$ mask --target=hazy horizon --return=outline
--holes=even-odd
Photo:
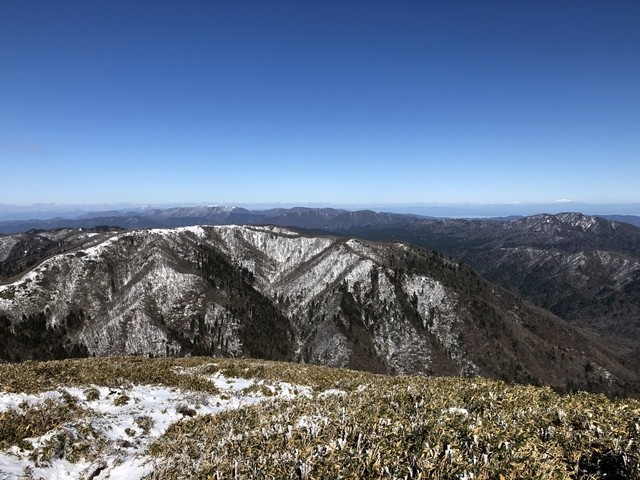
[[[120,212],[143,212],[155,209],[183,208],[207,206],[238,207],[253,211],[259,211],[274,208],[292,208],[296,207],[341,209],[351,211],[366,210],[436,217],[463,218],[484,218],[518,216],[526,216],[545,213],[554,214],[566,212],[577,212],[589,215],[625,215],[640,216],[640,203],[630,204],[590,204],[571,202],[556,202],[549,204],[474,204],[470,203],[450,204],[340,204],[295,202],[287,203],[223,204],[212,202],[187,202],[183,203],[149,204],[129,204],[125,203],[60,205],[53,204],[15,205],[0,204],[0,222],[34,220],[47,220],[55,218],[75,218],[97,213]]]
[[[616,2],[443,2],[333,1],[317,2],[234,0],[210,2],[85,2],[32,0],[0,4],[0,62],[0,140],[1,204],[113,204],[188,204],[211,198],[222,204],[425,205],[440,204],[544,204],[567,200],[580,204],[640,204],[640,51],[640,3],[628,0]]]

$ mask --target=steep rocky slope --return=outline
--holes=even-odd
[[[354,235],[377,240],[405,241],[430,249],[435,249],[471,265],[487,279],[552,312],[575,325],[590,329],[612,347],[625,353],[632,362],[640,360],[640,230],[632,225],[574,213],[553,215],[544,214],[507,221],[434,219],[416,221],[409,226],[397,228],[368,227],[340,231],[346,235]]]
[[[134,354],[170,355],[179,354],[217,354],[293,360],[381,372],[467,375],[480,374],[509,380],[619,392],[637,389],[637,374],[620,363],[614,356],[555,316],[525,304],[508,292],[486,282],[468,267],[415,247],[301,234],[278,227],[192,227],[121,232],[93,232],[89,239],[65,252],[52,255],[28,271],[0,286],[0,350],[5,358],[46,358],[88,354],[103,355]]]
[[[0,235],[0,280],[12,277],[26,270],[46,258],[56,253],[61,253],[67,250],[79,247],[90,242],[97,234],[112,231],[119,231],[123,229],[116,227],[96,227],[88,229],[73,229],[63,228],[48,230],[33,230],[23,233],[11,235]]]

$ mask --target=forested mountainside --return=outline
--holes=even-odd
[[[572,324],[589,329],[615,349],[625,353],[630,361],[640,361],[640,229],[624,223],[573,213],[553,215],[544,214],[507,221],[477,220],[427,219],[417,221],[408,226],[393,228],[366,227],[344,230],[340,233],[378,240],[403,241],[438,251],[469,264],[486,278],[541,307],[549,310]]]
[[[78,219],[57,219],[42,221],[0,222],[0,231],[24,232],[27,228],[76,227],[95,229],[104,224],[132,229],[143,227],[172,227],[205,224],[270,224],[307,229],[311,232],[334,233],[350,237],[409,242],[468,263],[486,278],[577,326],[587,328],[616,350],[622,351],[640,369],[640,229],[619,221],[574,213],[551,215],[545,214],[509,219],[438,219],[363,210],[355,212],[329,208],[281,208],[258,211],[235,207],[203,206],[197,207],[162,209],[139,212],[95,212]],[[32,232],[5,240],[5,249],[10,251],[0,265],[0,279],[12,276],[46,256],[70,246],[64,238],[50,238],[56,235],[64,237],[64,230],[59,230],[57,234]]]
[[[637,390],[638,373],[600,344],[553,315],[519,300],[512,294],[486,281],[465,264],[419,248],[397,243],[376,243],[362,240],[302,234],[274,226],[195,227],[124,231],[82,231],[32,232],[32,236],[53,237],[56,242],[36,264],[0,285],[1,354],[8,360],[86,355],[167,355],[208,354],[290,360],[389,373],[481,375],[515,381],[623,393]],[[0,237],[5,262],[13,254],[9,245],[25,238]]]

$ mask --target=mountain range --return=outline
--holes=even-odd
[[[0,233],[21,233],[34,229],[73,228],[89,228],[106,225],[124,228],[167,228],[196,225],[229,225],[268,224],[309,228],[326,228],[331,229],[375,225],[403,225],[422,216],[376,212],[369,210],[353,211],[329,208],[313,208],[299,207],[286,209],[282,208],[254,211],[239,207],[211,206],[200,206],[198,207],[178,207],[166,209],[154,209],[142,211],[112,211],[92,212],[73,218],[56,218],[44,220],[16,220],[0,222]]]
[[[479,375],[519,382],[551,385],[560,389],[580,388],[619,394],[637,393],[640,378],[632,363],[588,333],[486,281],[465,263],[408,244],[393,242],[382,243],[334,236],[307,234],[276,226],[194,226],[169,229],[135,229],[55,230],[0,237],[0,261],[22,271],[0,285],[0,351],[6,360],[61,358],[69,356],[138,354],[155,356],[197,354],[257,357],[313,363],[394,374]],[[16,252],[30,258],[31,265],[19,263]]]
[[[399,228],[369,227],[349,229],[348,234],[376,240],[403,241],[438,251],[467,263],[486,278],[536,305],[549,310],[572,324],[589,330],[598,336],[600,340],[623,354],[640,369],[640,350],[640,229],[629,224],[576,213],[566,213],[555,215],[543,214],[506,221],[482,220],[421,219]]]
[[[136,353],[158,355],[194,353],[218,353],[303,361],[392,373],[481,374],[514,380],[606,390],[613,388],[604,380],[616,377],[628,390],[640,366],[640,229],[626,223],[573,213],[504,219],[439,219],[389,213],[303,208],[279,209],[257,212],[235,207],[200,207],[146,211],[144,216],[111,212],[72,221],[70,227],[0,236],[0,313],[0,328],[6,333],[3,354],[6,359],[63,357],[70,355]],[[563,361],[564,372],[542,360],[543,355]],[[573,355],[577,342],[591,352]],[[217,227],[192,227],[199,224],[221,224]]]

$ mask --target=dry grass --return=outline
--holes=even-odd
[[[176,478],[190,470],[199,478],[385,478],[501,478],[619,478],[638,478],[640,454],[638,447],[640,405],[634,401],[614,403],[601,396],[584,394],[560,396],[548,389],[507,385],[480,379],[437,378],[431,379],[402,378],[396,379],[372,378],[367,387],[350,393],[268,404],[174,425],[150,450],[161,459],[153,478]]]
[[[82,386],[95,385],[117,388],[133,384],[163,385],[187,390],[204,391],[213,394],[219,393],[211,382],[197,375],[185,375],[179,370],[201,365],[204,359],[188,358],[173,358],[151,359],[144,357],[104,357],[102,358],[76,359],[60,361],[40,362],[29,361],[19,364],[0,364],[0,391],[34,393],[56,389],[62,386]]]
[[[276,362],[264,360],[246,359],[233,359],[224,358],[216,359],[212,364],[207,366],[205,372],[214,373],[218,371],[229,377],[248,378],[255,378],[262,379],[268,382],[286,382],[297,385],[303,385],[311,387],[314,391],[319,392],[329,389],[339,389],[347,391],[353,391],[372,379],[388,379],[392,377],[344,369],[328,368],[316,365]]]
[[[62,395],[61,401],[50,398],[39,404],[23,404],[17,409],[10,409],[0,414],[0,451],[16,445],[21,450],[30,452],[29,458],[33,461],[36,466],[46,466],[55,457],[64,458],[73,463],[100,452],[104,446],[104,442],[99,433],[92,428],[90,420],[94,413],[79,406],[74,397],[68,395],[66,391],[61,391]],[[35,448],[27,439],[42,436],[48,433],[52,435]]]
[[[118,387],[124,384],[155,383],[203,393],[216,389],[206,377],[219,372],[228,377],[263,379],[268,386],[284,382],[313,387],[311,396],[271,400],[261,383],[251,391],[260,391],[269,398],[261,404],[215,415],[185,416],[149,447],[155,470],[148,478],[227,478],[370,479],[450,478],[467,479],[536,478],[580,479],[595,478],[640,479],[640,402],[632,399],[613,401],[603,396],[583,393],[562,396],[550,389],[507,384],[486,379],[391,377],[314,366],[250,360],[200,358],[180,359],[155,359],[124,358],[0,365],[0,390],[40,392],[64,385],[84,387],[85,397],[96,396],[90,385]],[[44,412],[29,408],[0,414],[0,446],[19,445],[27,435],[41,434],[57,424],[86,415],[69,398]],[[92,434],[89,430],[83,438],[74,441],[86,456]],[[51,451],[75,444],[68,439],[53,437]],[[152,426],[151,419],[140,416],[135,424],[148,431]],[[72,450],[64,458],[75,458]]]

